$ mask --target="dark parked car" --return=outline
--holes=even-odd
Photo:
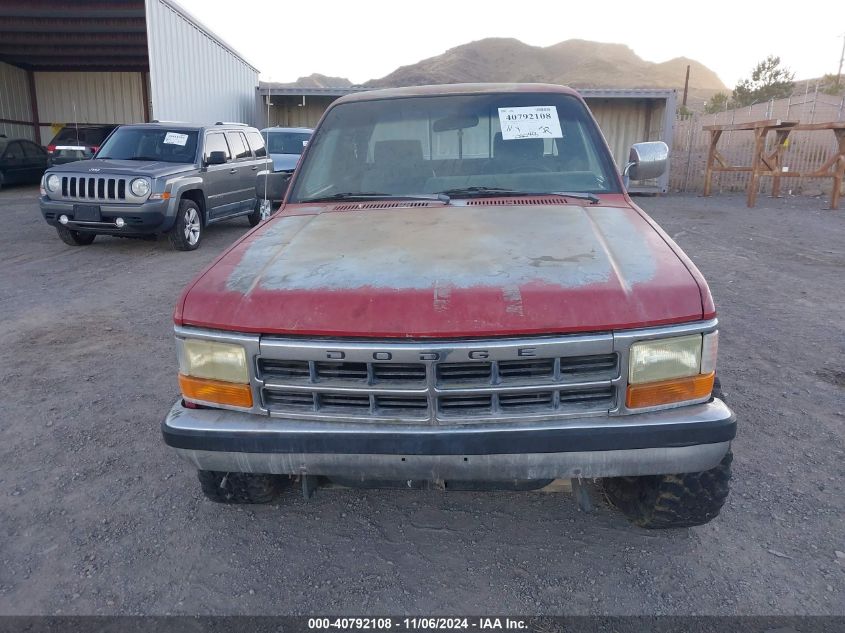
[[[273,160],[273,171],[291,171],[295,169],[301,155],[313,132],[311,128],[295,128],[271,127],[261,130],[261,134],[266,140],[269,155]]]
[[[45,220],[57,229],[59,237],[69,245],[82,246],[92,243],[98,234],[126,237],[147,237],[158,234],[168,234],[173,246],[180,250],[194,250],[199,246],[205,226],[245,215],[253,226],[270,216],[271,204],[257,200],[255,184],[261,174],[271,171],[272,163],[267,157],[264,141],[257,129],[236,123],[220,123],[206,126],[162,122],[121,126],[110,135],[93,159],[50,167],[42,180],[40,207]]]
[[[38,182],[42,175],[49,165],[47,152],[40,146],[31,141],[24,139],[9,139],[0,135],[0,188],[7,184],[20,183],[31,183]]]
[[[51,164],[56,165],[63,164],[92,158],[107,137],[118,126],[114,124],[81,125],[72,124],[63,127],[46,147],[50,156]]]

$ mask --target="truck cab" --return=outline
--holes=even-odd
[[[162,422],[164,441],[198,469],[204,492],[215,501],[258,502],[271,500],[281,487],[298,480],[306,491],[323,479],[358,482],[431,482],[447,489],[471,482],[533,482],[537,488],[557,479],[598,481],[610,501],[637,524],[649,528],[696,526],[715,518],[727,496],[735,418],[722,399],[716,375],[718,320],[708,285],[689,258],[626,194],[623,178],[653,178],[665,169],[668,151],[663,143],[636,144],[621,174],[587,106],[573,89],[541,84],[461,84],[382,90],[346,96],[329,107],[307,147],[278,213],[234,245],[184,289],[174,314],[181,395]]]

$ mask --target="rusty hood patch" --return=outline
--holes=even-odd
[[[657,232],[631,208],[563,206],[459,206],[330,212],[306,216],[278,217],[226,255],[188,293],[183,310],[184,323],[244,331],[354,336],[438,337],[597,330],[688,320],[702,316],[699,289],[688,270]]]

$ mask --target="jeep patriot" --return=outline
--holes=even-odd
[[[289,185],[280,211],[234,244],[183,290],[174,314],[181,395],[162,422],[164,441],[198,469],[203,492],[215,501],[259,503],[272,500],[282,486],[299,480],[306,495],[323,479],[354,485],[396,483],[457,488],[493,481],[519,489],[570,478],[577,494],[583,480],[596,479],[610,503],[641,527],[658,528],[699,525],[716,517],[727,496],[736,419],[723,400],[715,377],[718,331],[715,307],[706,282],[689,258],[626,194],[625,180],[655,178],[665,169],[668,150],[663,142],[636,143],[621,175],[585,102],[571,88],[538,84],[473,84],[389,89],[349,95],[334,102],[318,126]]]
[[[166,233],[175,249],[189,251],[199,247],[206,225],[246,215],[252,227],[270,215],[269,203],[257,200],[255,184],[258,175],[273,169],[259,130],[240,124],[222,122],[209,126],[162,122],[120,126],[108,136],[93,158],[54,166],[45,173],[41,183],[40,209],[47,223],[55,227],[60,239],[70,246],[89,246],[99,234],[121,237],[151,237]]]

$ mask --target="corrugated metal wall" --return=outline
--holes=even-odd
[[[314,96],[304,96],[304,106],[302,106],[303,97],[273,96],[274,102],[270,109],[270,122],[272,126],[291,127],[315,127],[325,110],[336,97]]]
[[[152,118],[200,123],[212,123],[218,120],[242,122],[252,124],[256,123],[256,91],[258,84],[258,71],[245,62],[166,0],[146,0],[148,46],[150,63]]]
[[[675,103],[673,95],[665,98],[592,98],[585,95],[585,100],[595,117],[608,143],[618,168],[623,169],[627,161],[631,145],[638,142],[661,140],[672,146]],[[666,173],[658,179],[632,182],[629,187],[630,191],[668,190],[668,176],[669,172],[668,167]]]
[[[60,125],[71,123],[134,123],[144,121],[142,73],[116,72],[36,72],[34,76],[43,141],[47,143]]]
[[[16,121],[32,121],[31,106],[26,71],[0,61],[0,119],[8,119]],[[12,138],[25,138],[34,140],[34,128],[30,125],[0,122],[0,133]]]

